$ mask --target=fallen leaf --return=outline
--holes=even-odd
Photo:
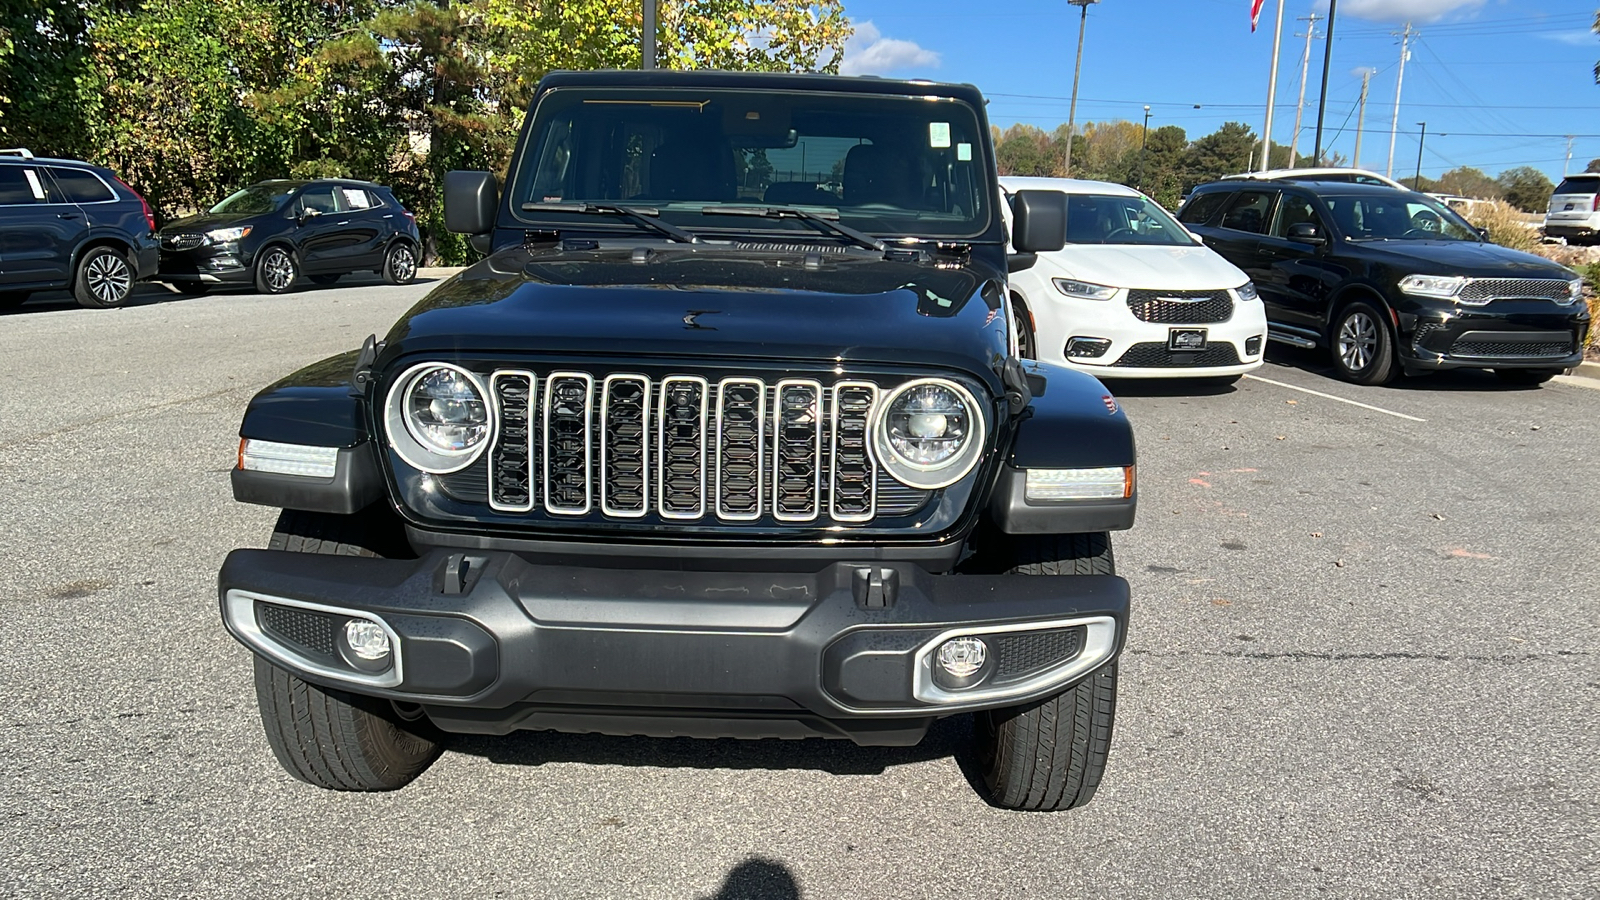
[[[1448,556],[1457,558],[1480,559],[1492,559],[1495,558],[1488,554],[1470,551],[1463,548],[1451,548],[1446,551]]]
[[[1431,516],[1433,519],[1443,521],[1445,517],[1441,514],[1437,513],[1432,513]]]
[[[1534,431],[1538,431],[1540,430],[1540,426],[1536,425],[1532,426],[1530,430]]]
[[[1334,562],[1334,566],[1342,568],[1346,565],[1343,559],[1339,559]]]
[[[1275,439],[1279,441],[1282,441],[1286,439],[1286,436],[1282,435],[1278,435]]]
[[[1323,535],[1323,533],[1319,531],[1315,531],[1310,533],[1311,536],[1315,538],[1321,538]]]
[[[1188,483],[1208,488],[1213,487],[1210,483],[1198,478],[1191,478]]]
[[[1297,405],[1299,401],[1291,399],[1285,401],[1286,405]]]
[[[1211,601],[1211,603],[1216,606],[1227,606],[1232,605],[1232,601],[1221,598],[1216,598]]]

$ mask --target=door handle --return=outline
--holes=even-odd
[[[60,219],[67,220],[77,219],[80,215],[78,213],[60,213],[56,216]]]
[[[340,221],[335,224],[338,226],[345,226],[349,224],[349,220],[343,220],[345,221]]]

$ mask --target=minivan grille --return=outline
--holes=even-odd
[[[924,507],[934,493],[903,486],[884,473],[870,451],[870,430],[881,389],[869,380],[840,381],[830,387],[807,377],[772,380],[740,375],[715,381],[680,374],[657,379],[631,372],[605,375],[560,370],[541,377],[527,370],[502,369],[487,379],[500,424],[484,457],[468,469],[439,478],[445,494],[460,501],[487,502],[496,513],[526,513],[538,510],[553,517],[601,516],[608,519],[657,517],[663,522],[866,523],[881,515],[906,515]]]
[[[1127,303],[1134,316],[1144,322],[1166,324],[1209,324],[1229,321],[1233,314],[1233,301],[1227,291],[1161,291],[1140,289],[1129,291]]]

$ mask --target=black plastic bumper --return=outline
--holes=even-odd
[[[527,728],[638,734],[755,737],[845,736],[863,744],[914,744],[933,721],[953,712],[1018,704],[1059,692],[1116,657],[1124,640],[1129,607],[1128,583],[1115,576],[1060,577],[933,575],[910,563],[837,563],[811,573],[691,572],[533,565],[513,553],[436,551],[419,560],[388,560],[235,549],[218,575],[224,620],[235,637],[276,664],[316,683],[422,705],[436,724],[450,731],[500,733]],[[1016,635],[1064,634],[1082,628],[1076,652],[1019,689],[993,679],[968,694],[931,688],[931,650],[957,630],[988,636],[996,649]],[[266,606],[330,617],[334,629],[354,614],[378,619],[394,637],[399,664],[387,672],[361,673],[334,656],[297,652],[261,625]]]
[[[1496,314],[1492,307],[1463,313],[1454,311],[1428,315],[1400,315],[1403,339],[1399,347],[1402,362],[1408,370],[1427,371],[1460,368],[1566,368],[1579,365],[1590,321],[1581,303],[1559,312]],[[1494,306],[1514,307],[1513,302],[1501,301]],[[1554,304],[1538,304],[1547,308]]]

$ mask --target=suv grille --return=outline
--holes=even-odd
[[[1233,300],[1226,291],[1175,291],[1129,290],[1127,303],[1134,316],[1144,322],[1167,324],[1209,324],[1229,321],[1233,313]]]
[[[1469,279],[1457,296],[1460,301],[1471,304],[1484,304],[1499,299],[1537,299],[1557,301],[1566,301],[1571,297],[1569,282],[1557,279],[1528,279],[1509,278],[1505,279]]]
[[[161,236],[160,242],[163,249],[178,251],[188,251],[201,246],[205,239],[203,235],[195,233],[179,233]]]
[[[771,380],[741,375],[714,381],[695,376],[676,375],[655,379],[642,374],[597,375],[559,370],[541,377],[530,371],[502,369],[489,376],[490,392],[499,417],[499,429],[483,458],[465,470],[439,478],[444,493],[462,502],[488,503],[497,513],[544,513],[555,519],[599,514],[611,520],[657,517],[664,523],[694,521],[806,523],[867,523],[879,516],[907,515],[925,507],[934,492],[905,487],[880,470],[868,450],[873,412],[882,391],[872,382],[848,379],[827,387],[815,379]]]
[[[1456,341],[1449,351],[1451,355],[1467,357],[1516,359],[1529,358],[1561,358],[1571,355],[1574,351],[1572,341],[1528,342],[1488,341]]]

